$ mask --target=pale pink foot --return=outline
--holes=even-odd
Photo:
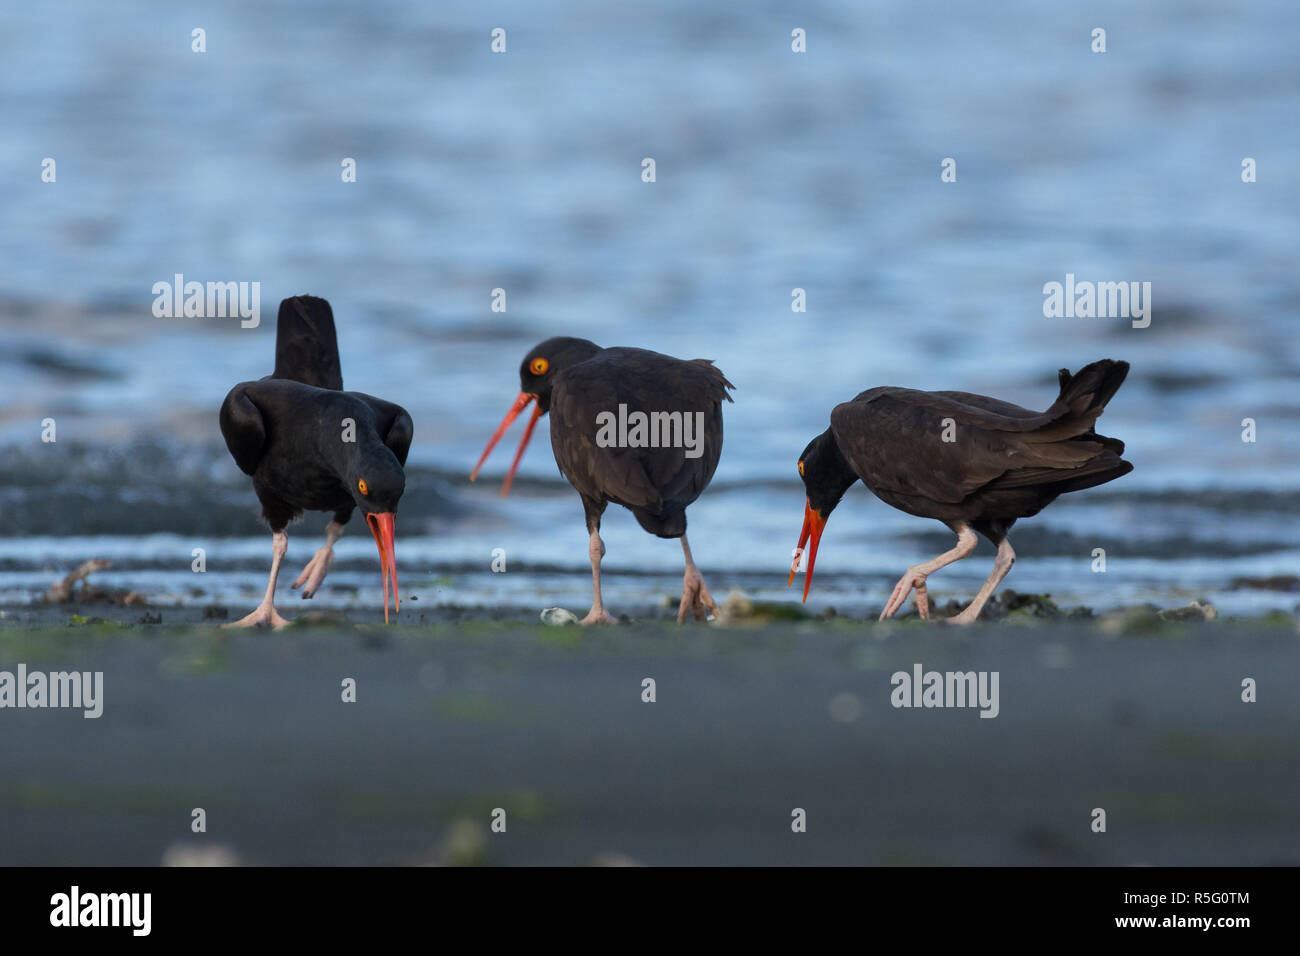
[[[269,626],[277,630],[290,626],[291,622],[280,615],[271,603],[265,602],[255,610],[240,620],[222,625],[226,628],[242,627],[247,628],[261,626]]]
[[[331,568],[334,560],[334,553],[330,544],[320,547],[292,585],[292,589],[296,589],[306,583],[302,593],[302,599],[309,599],[313,597]]]
[[[878,619],[883,620],[894,615],[902,607],[910,593],[915,589],[916,593],[915,603],[921,619],[929,619],[929,603],[926,585],[927,575],[918,567],[911,567],[899,580]]]
[[[696,620],[712,620],[716,617],[717,607],[698,569],[692,565],[687,568],[684,577],[683,595],[676,620],[679,624],[685,622],[688,612],[692,612]]]

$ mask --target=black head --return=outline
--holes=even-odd
[[[390,583],[396,609],[400,610],[394,541],[396,509],[405,487],[404,471],[395,454],[373,434],[367,438],[346,446],[343,474],[350,493],[364,517],[378,548],[384,592],[384,618],[388,622],[388,603]]]
[[[838,504],[847,490],[859,478],[840,451],[832,430],[828,428],[809,443],[799,457],[798,470],[805,487],[809,506],[820,514],[824,521]]]
[[[560,372],[592,357],[603,350],[588,340],[570,337],[554,337],[539,344],[527,354],[520,366],[521,393],[535,396],[541,414],[548,413],[550,406],[554,376]]]
[[[847,490],[859,478],[840,450],[832,430],[828,429],[809,443],[800,456],[797,467],[807,494],[804,520],[798,545],[795,551],[788,585],[792,583],[798,570],[805,546],[811,538],[803,599],[807,599],[820,539],[828,518]]]
[[[520,365],[521,390],[514,403],[491,438],[470,476],[473,480],[497,443],[519,414],[533,402],[537,403],[528,422],[520,445],[502,488],[501,495],[505,497],[511,485],[517,468],[538,419],[549,411],[555,378],[561,372],[596,355],[603,350],[588,340],[569,337],[556,337],[544,341],[529,352]]]
[[[363,514],[395,513],[405,487],[404,470],[391,450],[383,444],[377,442],[368,447],[357,443],[350,443],[345,478],[351,495]]]

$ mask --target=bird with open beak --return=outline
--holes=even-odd
[[[1132,471],[1132,464],[1122,459],[1124,442],[1095,433],[1094,425],[1128,373],[1128,362],[1101,359],[1073,374],[1060,369],[1058,398],[1044,413],[985,396],[957,391],[928,392],[896,387],[871,388],[832,410],[830,427],[807,445],[796,466],[806,489],[805,518],[787,585],[792,584],[807,545],[807,568],[803,598],[807,600],[818,547],[828,518],[850,486],[860,479],[880,499],[905,513],[942,520],[958,537],[954,547],[940,556],[909,568],[894,588],[879,618],[894,616],[913,591],[919,617],[929,618],[928,575],[973,553],[980,533],[998,548],[993,571],[967,608],[947,621],[958,624],[973,623],[1016,559],[1006,534],[1018,518],[1033,516],[1062,494],[1104,484]]]
[[[344,392],[332,311],[326,300],[310,296],[299,296],[282,301],[278,317],[275,372],[264,379],[238,384],[227,395],[220,412],[220,427],[228,448],[240,469],[250,476],[273,536],[273,561],[265,597],[253,612],[228,626],[288,626],[273,604],[280,564],[287,550],[287,524],[308,509],[333,513],[326,530],[326,540],[293,584],[305,600],[314,596],[334,562],[333,547],[355,509],[360,508],[378,548],[384,594],[384,618],[387,623],[390,586],[395,610],[399,610],[394,538],[397,506],[405,488],[404,466],[414,432],[411,418],[401,406],[358,392]]]
[[[606,549],[599,533],[602,514],[610,501],[628,507],[644,530],[663,538],[680,538],[685,560],[684,590],[677,616],[679,624],[692,612],[697,619],[711,618],[717,608],[692,557],[686,537],[686,509],[708,486],[720,458],[723,432],[721,406],[732,386],[709,359],[684,360],[642,349],[600,347],[584,339],[557,337],[543,342],[527,354],[520,366],[520,394],[491,438],[471,475],[473,480],[501,437],[524,410],[536,403],[501,491],[503,497],[508,491],[538,419],[549,412],[552,449],[560,471],[580,495],[585,511],[594,594],[594,604],[582,624],[614,623],[603,604],[599,568]],[[614,436],[614,418],[626,423],[629,416],[644,416],[643,420],[664,423],[670,439],[649,444]],[[674,434],[668,424],[682,426]],[[684,441],[673,443],[672,433]]]

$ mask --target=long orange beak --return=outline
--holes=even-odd
[[[385,604],[384,609],[385,623],[388,623],[389,581],[391,575],[392,592],[395,608],[395,613],[400,611],[400,600],[398,593],[394,541],[394,531],[395,513],[367,513],[365,517],[379,550]]]
[[[521,392],[492,436],[470,476],[471,481],[475,480],[480,469],[496,445],[520,413],[537,397],[533,394]],[[534,409],[500,493],[503,498],[507,496],[519,464],[530,440],[537,421],[543,413],[539,405]]]
[[[804,520],[798,545],[793,558],[791,571],[787,586],[791,585],[798,570],[805,546],[811,536],[811,545],[808,554],[808,561],[803,598],[803,602],[807,600],[820,538],[823,532],[827,519],[811,507],[810,502],[806,501]]]

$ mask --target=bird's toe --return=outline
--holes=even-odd
[[[914,600],[917,611],[921,619],[928,620],[930,615],[930,608],[927,589],[923,580],[915,587]]]
[[[315,565],[314,558],[303,569],[291,585],[291,589],[297,589],[303,585],[308,580],[311,575]]]
[[[290,626],[292,622],[282,617],[273,606],[261,606],[240,620],[222,625],[225,629],[236,628],[250,628],[264,626],[270,626],[277,630]]]
[[[717,606],[702,577],[696,570],[690,568],[685,575],[683,585],[683,593],[677,617],[677,623],[684,623],[689,615],[700,621],[716,620]]]
[[[908,596],[915,588],[916,592],[916,601],[918,612],[922,618],[928,618],[929,608],[928,595],[926,591],[926,575],[919,573],[915,568],[911,568],[902,577],[896,585],[878,620],[883,620],[894,615],[905,603]]]

